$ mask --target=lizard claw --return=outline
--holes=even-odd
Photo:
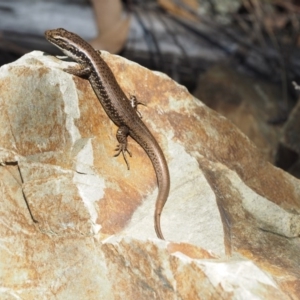
[[[137,96],[131,95],[130,96],[129,100],[131,104],[131,105],[134,109],[140,118],[142,118],[142,116],[140,112],[138,111],[137,107],[138,105],[142,105],[146,106],[147,105],[143,103],[138,101],[136,97]]]
[[[121,152],[122,154],[124,159],[127,166],[128,170],[130,170],[130,167],[126,157],[126,152],[128,153],[131,158],[132,156],[131,152],[127,149],[127,145],[125,144],[121,144],[121,143],[115,148],[115,152],[116,151],[118,152],[113,156],[116,157],[120,155]]]

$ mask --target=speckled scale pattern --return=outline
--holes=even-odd
[[[93,89],[108,116],[118,127],[125,126],[128,128],[129,135],[143,148],[149,157],[152,163],[156,173],[159,189],[156,205],[155,214],[155,230],[158,237],[164,239],[160,227],[160,216],[165,203],[168,197],[170,186],[169,170],[163,152],[155,139],[144,123],[142,121],[117,82],[113,73],[101,56],[101,52],[93,49],[92,46],[75,34],[60,28],[61,29],[50,30],[46,31],[45,35],[48,40],[59,48],[67,55],[80,64],[82,70],[88,70],[88,78]],[[77,68],[74,74],[80,73]]]

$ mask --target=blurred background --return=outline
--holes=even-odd
[[[39,50],[54,54],[62,54],[44,39],[44,30],[62,27],[78,34],[92,44],[95,49],[101,49],[121,55],[150,69],[165,73],[178,82],[186,86],[190,92],[207,105],[232,121],[255,143],[268,161],[300,178],[300,101],[298,101],[300,89],[300,0],[128,0],[89,0],[0,0],[0,65],[10,63],[30,51]]]

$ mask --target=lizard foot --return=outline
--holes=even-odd
[[[131,158],[132,156],[131,152],[127,149],[127,138],[129,131],[127,127],[125,126],[120,126],[118,129],[116,136],[119,143],[116,148],[116,149],[114,150],[118,152],[113,156],[116,157],[120,155],[121,152],[127,166],[128,170],[130,169],[129,164],[126,157],[126,152],[128,153]]]
[[[115,150],[116,151],[118,152],[113,156],[116,157],[120,155],[121,152],[126,163],[128,170],[130,169],[129,164],[126,157],[126,152],[128,153],[131,158],[132,156],[131,152],[127,149],[127,145],[123,144],[118,144]]]
[[[137,96],[131,95],[130,96],[129,100],[131,104],[131,105],[137,113],[140,118],[142,119],[142,115],[141,114],[138,110],[138,108],[137,110],[138,105],[142,105],[146,106],[147,105],[143,103],[138,101],[136,97]]]

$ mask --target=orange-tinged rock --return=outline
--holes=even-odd
[[[260,152],[233,124],[208,108],[188,93],[186,89],[162,74],[150,71],[119,57],[103,53],[104,58],[112,69],[126,94],[133,94],[148,107],[140,108],[145,123],[161,145],[169,165],[171,180],[170,196],[162,213],[162,228],[166,241],[156,239],[153,219],[157,190],[155,174],[147,155],[133,140],[129,139],[129,147],[134,156],[129,159],[131,169],[128,171],[122,157],[114,158],[116,127],[105,114],[88,81],[66,74],[62,69],[70,64],[39,52],[33,52],[0,69],[0,188],[1,194],[0,217],[0,298],[7,299],[17,296],[22,299],[235,299],[299,299],[299,233],[300,189],[299,180],[265,162]]]

